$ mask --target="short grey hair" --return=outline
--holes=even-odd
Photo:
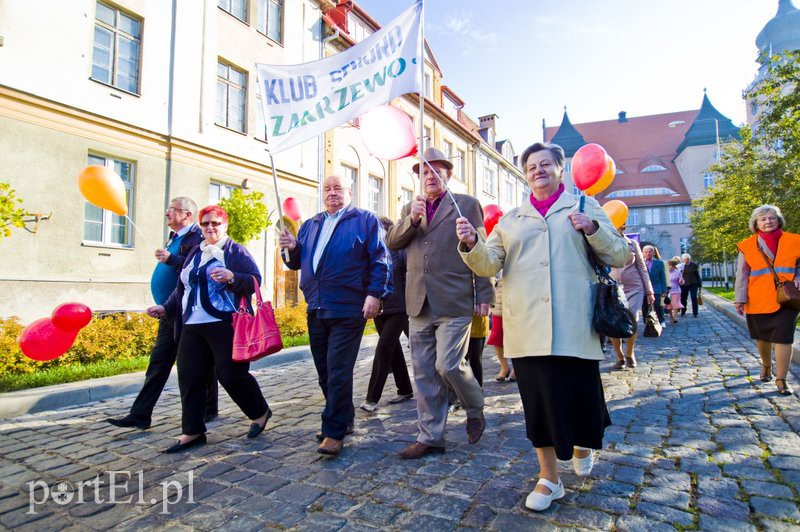
[[[765,204],[756,208],[752,213],[749,222],[749,228],[752,233],[757,233],[757,219],[761,216],[770,212],[774,213],[778,219],[778,224],[781,229],[785,226],[785,218],[780,208],[774,205],[769,204]]]
[[[553,143],[538,142],[531,145],[524,150],[519,160],[519,164],[523,173],[527,172],[526,163],[527,165],[527,160],[531,154],[541,151],[546,150],[550,151],[557,166],[562,169],[564,168],[565,160],[565,153],[562,147]]]
[[[174,197],[169,203],[178,203],[182,210],[187,211],[191,213],[193,218],[197,218],[198,208],[196,202],[190,198],[186,197]]]
[[[642,248],[642,250],[643,252],[649,250],[655,252],[655,250],[654,246],[650,245],[647,245]]]
[[[681,260],[690,260],[691,262],[691,255],[688,253],[684,253],[680,256]]]

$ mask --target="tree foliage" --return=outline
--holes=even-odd
[[[767,73],[750,96],[758,103],[757,123],[740,129],[741,141],[725,145],[720,162],[708,169],[716,174],[714,185],[704,197],[694,202],[695,210],[691,218],[693,237],[691,249],[693,256],[704,262],[720,262],[725,251],[730,259],[736,251],[735,244],[750,234],[747,226],[752,210],[763,204],[774,204],[781,208],[787,220],[787,228],[796,231],[800,228],[800,132],[800,51],[792,51],[773,57],[768,63]]]
[[[11,236],[11,227],[24,227],[23,216],[27,213],[21,206],[22,200],[16,197],[14,189],[8,183],[0,182],[0,238]]]
[[[257,237],[273,223],[269,219],[269,211],[263,201],[264,193],[254,191],[246,195],[239,189],[232,190],[231,197],[220,200],[219,204],[229,215],[228,234],[237,242],[245,245]]]

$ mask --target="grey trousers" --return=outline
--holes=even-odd
[[[409,319],[410,342],[414,375],[417,391],[417,406],[420,431],[418,442],[433,446],[444,446],[448,406],[448,384],[452,387],[469,418],[479,417],[483,411],[484,403],[482,391],[468,364],[465,360],[472,317],[441,317],[434,314],[426,302],[420,315]]]

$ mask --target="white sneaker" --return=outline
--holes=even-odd
[[[533,491],[526,497],[525,506],[529,509],[535,511],[543,511],[550,507],[552,501],[563,498],[565,494],[564,487],[559,477],[557,485],[544,478],[540,478],[536,485],[543,485],[551,490],[551,494],[545,494]]]
[[[373,412],[377,409],[377,403],[365,401],[360,405],[360,409],[364,410],[364,411],[372,413]]]
[[[593,450],[577,446],[574,449],[583,450],[590,450],[589,455],[583,458],[579,458],[573,455],[572,460],[574,471],[579,476],[588,476],[593,469],[594,461]]]

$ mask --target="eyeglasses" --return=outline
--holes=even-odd
[[[198,224],[202,227],[208,227],[209,225],[213,227],[217,227],[224,224],[224,222],[220,221],[205,221]]]
[[[170,207],[166,209],[166,212],[172,212],[170,213],[181,212],[190,212],[186,210],[178,208]]]

